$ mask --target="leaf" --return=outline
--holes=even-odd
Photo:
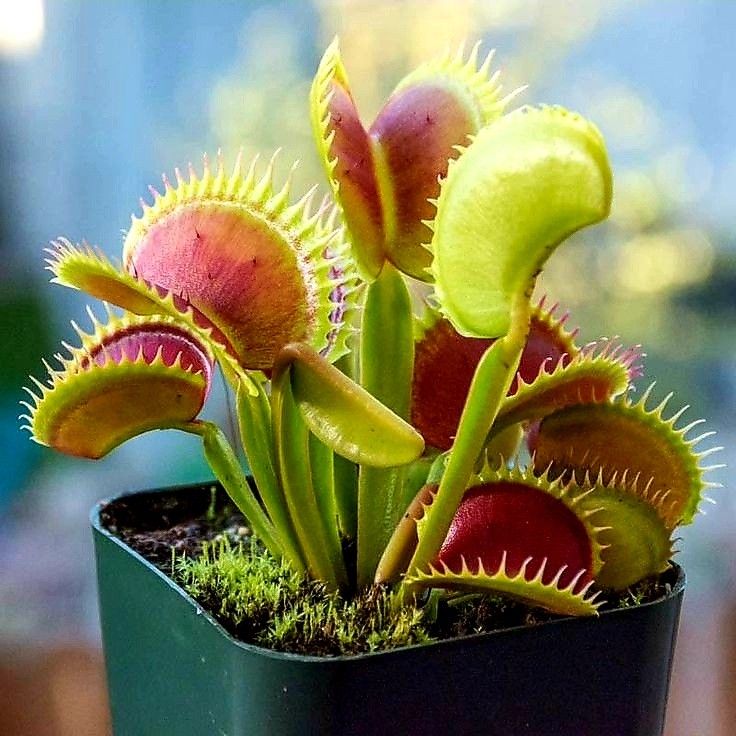
[[[323,526],[329,531],[340,546],[339,519],[336,502],[334,468],[335,453],[318,439],[315,435],[310,433],[309,442],[309,461],[316,500],[323,522]]]
[[[653,384],[636,404],[626,398],[615,402],[568,407],[549,415],[542,421],[534,445],[534,466],[539,472],[551,466],[553,474],[575,475],[579,482],[587,474],[594,479],[601,475],[602,483],[611,484],[614,478],[637,480],[637,494],[645,500],[651,500],[661,507],[667,526],[671,529],[680,523],[687,524],[693,520],[706,488],[710,485],[704,478],[704,472],[719,466],[703,467],[700,461],[721,448],[714,448],[698,453],[693,447],[714,433],[707,432],[691,439],[686,436],[700,421],[678,428],[676,424],[686,407],[665,420],[664,411],[670,397],[651,409],[646,406]]]
[[[116,317],[110,313],[107,325],[94,320],[94,334],[79,333],[82,339],[82,348],[69,348],[69,357],[57,356],[61,369],[53,369],[47,364],[49,380],[47,385],[33,379],[40,396],[27,388],[33,403],[23,402],[29,413],[24,415],[34,440],[71,455],[98,459],[126,440],[152,429],[170,428],[198,416],[210,388],[213,359],[205,344],[199,342],[195,333],[188,331],[172,319],[164,317]]]
[[[402,419],[408,419],[411,391],[414,351],[411,299],[403,276],[388,263],[375,281],[368,285],[364,307],[360,338],[360,377],[363,388]],[[374,577],[376,566],[387,543],[406,506],[404,487],[406,479],[405,467],[378,468],[363,465],[359,470],[358,501],[358,535],[357,574],[359,587],[370,585]]]
[[[434,257],[432,266],[437,296],[445,314],[462,335],[491,338],[506,335],[512,323],[512,308],[531,291],[536,276],[553,249],[570,234],[607,216],[610,207],[612,188],[611,173],[603,140],[596,128],[582,117],[559,108],[521,108],[481,130],[459,159],[452,162],[441,188],[431,247]]]
[[[295,558],[289,555],[282,545],[283,537],[264,511],[254,494],[233,450],[222,431],[214,423],[198,420],[180,425],[177,429],[198,435],[202,441],[205,457],[213,473],[236,506],[242,511],[254,533],[276,559],[285,556],[292,567],[298,571],[304,570],[304,565],[300,558]]]
[[[419,489],[396,527],[383,552],[376,570],[374,582],[379,585],[397,582],[408,567],[418,542],[417,523],[423,516],[427,507],[431,504],[436,494],[437,483],[425,485]]]
[[[48,268],[54,275],[52,281],[73,289],[78,289],[136,314],[145,316],[164,315],[172,318],[184,328],[193,332],[213,353],[231,384],[237,386],[242,383],[252,395],[258,392],[251,379],[241,367],[234,356],[235,352],[227,337],[201,313],[180,297],[160,287],[152,286],[142,279],[119,270],[100,252],[94,250],[89,246],[76,246],[64,239],[59,239],[48,252],[50,256],[47,260]]]
[[[357,539],[357,527],[358,465],[333,452],[333,484],[335,492],[335,499],[341,533],[343,537],[353,540]],[[354,353],[350,353],[336,362],[335,366],[351,379],[356,369]]]
[[[246,459],[260,496],[269,516],[278,532],[283,553],[291,562],[295,568],[304,570],[306,567],[291,519],[285,496],[279,481],[276,465],[271,408],[263,382],[258,382],[257,392],[254,396],[240,384],[237,390],[236,401],[239,431]]]
[[[601,563],[600,528],[590,520],[595,512],[582,507],[583,493],[574,485],[549,480],[546,476],[536,477],[529,471],[502,468],[487,474],[486,480],[467,489],[436,559],[425,569],[409,574],[408,583],[468,590],[491,590],[512,595],[534,605],[539,605],[556,612],[573,614],[592,613],[596,610],[587,594]],[[424,503],[424,514],[414,513],[420,538],[435,496],[430,503]]]
[[[341,533],[346,538],[353,539],[357,538],[357,503],[358,467],[353,463],[335,452],[333,460],[335,497]]]
[[[374,155],[379,179],[387,182],[380,189],[383,202],[386,255],[399,269],[415,278],[425,281],[429,280],[430,253],[426,246],[433,237],[427,223],[435,214],[434,200],[440,193],[438,178],[446,176],[449,160],[459,155],[456,146],[469,144],[469,136],[500,117],[509,98],[501,98],[497,72],[490,75],[491,51],[479,66],[478,53],[480,44],[476,44],[466,59],[463,45],[453,54],[448,53],[420,66],[400,82],[370,126],[369,137],[375,142]]]
[[[483,450],[501,404],[511,385],[518,367],[528,330],[528,315],[520,311],[513,329],[507,335],[493,343],[484,354],[476,368],[454,442],[441,478],[436,498],[423,525],[421,534],[409,568],[410,573],[424,569],[437,553],[451,525],[452,520]],[[410,589],[403,585],[398,595],[403,599]]]
[[[344,347],[338,339],[356,277],[340,230],[336,230],[324,209],[312,212],[313,191],[291,204],[291,176],[280,189],[274,186],[273,158],[263,174],[256,174],[256,159],[244,174],[239,156],[231,174],[226,174],[221,157],[212,171],[206,156],[201,177],[191,168],[189,182],[177,171],[176,187],[164,176],[164,193],[153,190],[153,205],[143,204],[142,216],[133,218],[124,246],[124,265],[131,274],[183,298],[225,334],[241,365],[249,370],[270,370],[280,348],[292,341],[305,341],[334,361]]]
[[[318,493],[327,489],[316,489],[311,464],[309,431],[294,401],[290,379],[291,365],[274,375],[271,394],[275,453],[278,476],[288,508],[292,524],[311,577],[323,582],[331,589],[347,586],[347,578],[339,536],[336,516],[329,518],[322,513]]]
[[[336,37],[325,52],[317,71],[310,91],[310,117],[319,155],[334,194],[345,218],[353,248],[353,254],[366,279],[371,280],[378,276],[385,260],[383,213],[375,167],[373,147],[355,106],[347,76],[340,55],[338,39]]]
[[[655,504],[637,498],[635,489],[597,483],[584,497],[581,502],[582,508],[594,511],[595,522],[601,527],[598,538],[602,546],[601,552],[602,566],[595,579],[599,587],[622,590],[650,576],[656,575],[666,570],[673,552],[670,532]]]
[[[46,260],[47,268],[53,275],[52,282],[83,291],[89,295],[106,301],[138,315],[171,314],[187,313],[187,305],[177,299],[169,292],[162,289],[158,290],[144,281],[122,271],[115,265],[100,251],[86,244],[76,246],[64,238],[60,238],[46,251],[49,256]],[[226,339],[222,335],[222,344],[227,345]]]
[[[421,437],[412,427],[304,344],[292,344],[282,350],[276,364],[274,377],[291,365],[291,384],[295,401],[311,431],[326,445],[342,456],[357,463],[378,467],[389,467],[407,464],[420,456],[425,446]]]
[[[509,396],[517,392],[520,383],[532,383],[542,372],[560,364],[566,365],[581,351],[575,341],[579,332],[579,328],[569,329],[567,325],[570,314],[566,311],[558,315],[559,305],[557,301],[548,307],[546,296],[543,295],[532,309],[528,335],[517,373],[509,392]]]
[[[507,568],[514,574],[528,556],[540,563],[546,558],[550,578],[565,565],[561,581],[564,586],[581,570],[585,571],[580,584],[588,583],[600,567],[600,546],[596,540],[597,526],[589,521],[590,513],[581,509],[577,486],[563,484],[516,469],[509,471],[504,467],[489,475],[487,480],[467,490],[457,511],[436,559],[454,569],[460,565],[463,557],[471,568],[480,559],[487,569],[496,569],[504,552],[507,557]]]
[[[485,593],[501,593],[522,601],[529,605],[542,607],[552,612],[564,615],[595,615],[603,601],[596,601],[597,593],[589,595],[588,587],[575,591],[577,581],[573,580],[567,587],[562,587],[554,577],[545,582],[546,566],[542,565],[535,569],[530,559],[514,574],[510,574],[505,567],[504,557],[495,570],[488,570],[481,564],[474,569],[465,567],[455,571],[443,565],[431,565],[427,571],[419,571],[408,576],[406,582],[417,586]]]
[[[478,66],[478,44],[466,60],[462,46],[454,56],[447,54],[419,67],[400,82],[368,130],[361,123],[336,38],[326,50],[313,81],[310,97],[311,121],[321,160],[348,227],[356,258],[367,280],[376,279],[387,259],[402,271],[427,282],[431,255],[425,247],[431,238],[431,231],[424,221],[434,216],[434,205],[428,201],[439,195],[438,177],[446,175],[448,160],[457,156],[456,145],[468,143],[468,136],[499,117],[511,96],[501,99],[497,73],[489,76],[492,53]]]
[[[505,464],[510,460],[518,456],[519,449],[524,438],[524,430],[521,424],[510,424],[499,431],[490,433],[492,434],[483,452],[483,462],[493,468],[498,468]]]
[[[520,380],[516,392],[504,400],[493,433],[504,427],[523,421],[536,421],[562,408],[582,404],[602,403],[622,394],[628,389],[631,364],[639,354],[636,349],[622,350],[621,346],[611,347],[612,343],[606,342],[601,350],[594,344],[577,353],[572,360],[561,360],[555,365],[545,367],[531,384]]]
[[[420,334],[416,342],[412,387],[411,420],[430,446],[442,450],[448,450],[452,445],[475,370],[486,350],[493,344],[493,340],[463,337],[452,327],[451,323],[434,310],[428,309],[422,323],[418,328]]]

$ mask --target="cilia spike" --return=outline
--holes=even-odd
[[[208,394],[212,376],[213,356],[194,332],[187,330],[170,317],[116,317],[111,315],[106,325],[93,320],[94,333],[83,335],[81,347],[70,349],[68,357],[60,357],[61,370],[49,369],[49,387],[34,381],[40,390],[40,395],[34,395],[34,406],[30,407],[29,422],[32,436],[36,441],[71,455],[98,459],[124,441],[146,431],[177,426],[192,420],[198,415]]]

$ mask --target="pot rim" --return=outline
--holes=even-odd
[[[232,644],[249,652],[277,659],[285,659],[302,662],[348,662],[377,657],[397,656],[404,652],[439,646],[450,647],[501,636],[515,634],[531,635],[541,627],[560,626],[564,627],[599,618],[622,617],[633,611],[637,611],[661,604],[682,594],[686,585],[686,573],[680,565],[670,560],[670,564],[677,572],[677,578],[668,593],[654,600],[634,606],[604,611],[597,617],[580,617],[568,616],[531,625],[514,626],[492,631],[394,648],[386,650],[349,655],[322,656],[298,654],[274,650],[241,641],[234,636],[208,611],[203,607],[172,579],[104,526],[101,519],[101,513],[109,504],[130,496],[174,493],[198,486],[220,485],[216,480],[175,485],[152,489],[128,490],[100,500],[91,509],[89,519],[93,530],[126,552],[159,578],[190,605],[201,616]]]

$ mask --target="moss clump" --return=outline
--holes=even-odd
[[[315,655],[349,655],[423,643],[432,640],[427,631],[422,610],[414,607],[392,608],[388,589],[374,588],[353,599],[347,600],[290,569],[285,563],[277,561],[257,545],[244,542],[234,545],[225,537],[204,545],[201,555],[195,558],[180,557],[175,564],[175,578],[193,598],[214,614],[226,629],[241,640],[279,651]]]
[[[236,538],[226,531],[213,540],[204,543],[198,556],[175,556],[172,577],[231,633],[240,640],[278,651],[318,656],[353,655],[514,627],[543,623],[561,617],[501,595],[464,594],[446,597],[435,592],[421,609],[413,606],[393,608],[388,588],[375,587],[349,599],[328,590],[323,585],[291,570],[288,564],[276,560],[251,538]],[[670,591],[670,573],[658,578],[647,579],[620,593],[609,592],[602,610],[631,607],[658,598]]]

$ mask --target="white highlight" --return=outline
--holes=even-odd
[[[43,39],[45,24],[44,0],[0,0],[0,55],[11,56],[19,56],[32,53],[37,50]]]

